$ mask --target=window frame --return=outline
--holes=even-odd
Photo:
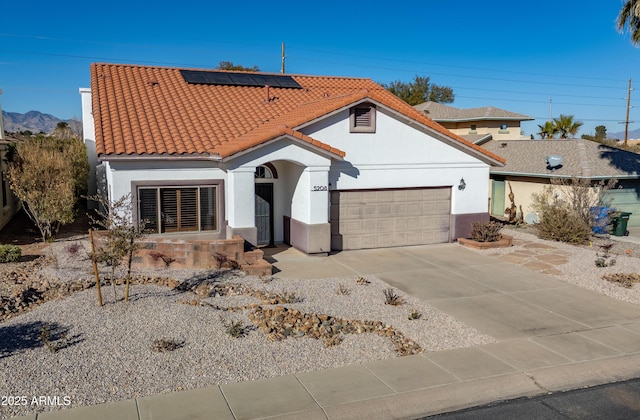
[[[350,108],[349,123],[351,133],[376,133],[376,116],[377,112],[376,107],[374,104],[366,102],[361,104],[356,105]],[[357,122],[359,118],[358,111],[364,110],[365,108],[367,112],[369,121],[369,125],[358,125]]]
[[[211,234],[219,236],[224,234],[226,225],[224,195],[224,180],[219,180],[167,181],[135,181],[131,183],[132,197],[135,204],[133,215],[134,223],[139,224],[141,210],[140,203],[139,189],[156,189],[157,191],[161,189],[181,189],[214,187],[215,191],[216,204],[215,208],[216,214],[215,218],[217,226],[215,230],[201,230],[201,226],[200,215],[201,211],[199,190],[197,191],[196,198],[198,205],[196,212],[198,219],[198,229],[194,230],[162,231],[162,226],[160,223],[152,234],[163,235],[188,234],[192,233],[197,234]],[[160,205],[157,200],[156,205]],[[156,197],[160,196],[157,193]]]

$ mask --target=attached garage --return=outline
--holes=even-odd
[[[330,213],[331,235],[331,250],[345,250],[426,244],[445,243],[450,241],[451,187],[430,188],[332,191]]]

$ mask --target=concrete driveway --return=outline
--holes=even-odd
[[[391,285],[425,301],[444,312],[500,341],[522,339],[533,339],[546,347],[553,348],[562,343],[570,353],[572,359],[579,358],[582,352],[586,358],[598,355],[606,356],[617,352],[609,346],[610,336],[605,341],[609,344],[599,343],[592,331],[597,330],[600,336],[621,333],[617,340],[623,340],[632,332],[628,345],[633,349],[640,351],[640,324],[640,307],[627,303],[557,280],[552,277],[497,258],[477,253],[456,244],[437,245],[339,252],[328,257],[310,257],[292,249],[278,248],[267,254],[277,270],[276,276],[287,278],[315,278],[366,275],[374,275]],[[565,337],[566,333],[581,333]]]

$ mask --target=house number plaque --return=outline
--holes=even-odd
[[[328,187],[327,186],[317,185],[315,186],[313,186],[312,191],[328,191]]]

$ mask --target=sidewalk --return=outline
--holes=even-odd
[[[317,419],[374,419],[413,418],[461,409],[500,400],[544,394],[640,377],[640,307],[613,299],[557,280],[540,272],[526,268],[527,258],[519,264],[473,252],[455,244],[343,252],[327,257],[309,257],[291,249],[276,249],[271,256],[280,277],[303,277],[312,278],[358,274],[376,275],[390,284],[426,301],[463,322],[495,338],[498,342],[488,345],[430,353],[275,378],[154,396],[89,407],[83,407],[23,417],[30,419],[256,419],[260,418]],[[562,256],[549,249],[531,248],[526,251],[535,256],[538,252],[555,258],[539,258],[551,267],[562,262]]]

